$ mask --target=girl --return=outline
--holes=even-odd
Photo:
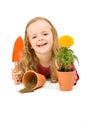
[[[51,82],[57,82],[56,69],[56,68],[53,62],[53,58],[58,51],[59,47],[58,42],[58,36],[57,32],[55,28],[49,20],[45,18],[41,17],[36,17],[32,19],[28,22],[28,23],[25,29],[24,46],[23,55],[22,60],[20,64],[20,71],[18,72],[17,73],[15,67],[12,72],[12,78],[15,82],[19,76],[21,81],[23,76],[23,75],[26,71],[31,70],[33,70],[39,73],[44,75],[46,78],[50,78],[51,80]],[[76,80],[77,82],[78,74],[75,75],[77,76]]]
[[[53,82],[57,82],[56,72],[55,67],[52,61],[53,60],[53,56],[58,52],[59,45],[58,47],[58,37],[57,32],[55,28],[50,21],[45,18],[40,17],[36,17],[36,18],[31,19],[27,25],[25,30],[24,45],[24,49],[23,53],[22,62],[20,64],[21,71],[17,72],[17,74],[15,68],[13,69],[12,74],[12,78],[13,80],[17,80],[18,76],[22,79],[24,73],[29,70],[33,70],[44,75],[47,78],[51,78],[52,83]]]

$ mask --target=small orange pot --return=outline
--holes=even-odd
[[[23,77],[22,82],[25,88],[24,92],[34,91],[36,89],[41,87],[45,84],[46,80],[45,76],[36,72],[32,70],[30,70],[26,72]],[[21,92],[22,92],[22,91],[21,90]]]
[[[75,72],[76,71],[66,72],[57,71],[57,73],[59,84],[60,90],[64,91],[68,91],[73,89],[74,84]]]

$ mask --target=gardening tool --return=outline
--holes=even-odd
[[[12,55],[12,62],[14,62],[16,72],[20,71],[19,70],[19,63],[20,63],[22,59],[23,45],[24,44],[23,41],[22,37],[20,35],[16,40],[14,44]],[[19,84],[20,82],[20,78],[18,78],[16,82],[15,80],[15,84]]]

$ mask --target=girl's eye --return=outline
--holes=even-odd
[[[37,36],[33,36],[32,39],[35,39],[36,37]]]
[[[49,34],[47,33],[42,34],[45,36]]]

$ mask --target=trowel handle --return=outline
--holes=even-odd
[[[20,71],[19,70],[19,62],[14,62],[16,72]],[[16,77],[18,78],[13,82],[17,85],[20,84],[21,80],[20,81],[20,77]]]

